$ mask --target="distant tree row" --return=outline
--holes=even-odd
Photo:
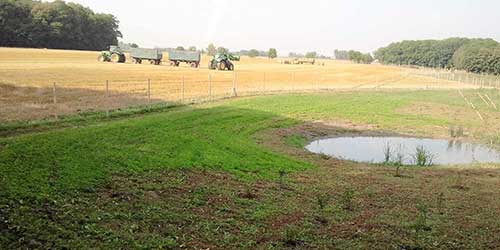
[[[58,0],[51,2],[46,2],[30,0],[0,0],[0,46],[15,47],[53,48],[58,49],[101,50],[108,49],[109,45],[116,45],[118,42],[118,38],[123,36],[119,30],[118,21],[113,15],[107,14],[94,13],[91,9],[87,8],[75,3],[68,3]]]
[[[340,60],[349,60],[358,63],[368,64],[373,63],[374,59],[370,53],[363,53],[358,51],[350,50],[349,51],[345,50],[335,50],[334,53],[335,59]]]
[[[408,65],[413,65],[427,67],[455,69],[465,70],[469,72],[479,73],[500,74],[500,44],[494,40],[488,39],[448,38],[444,40],[433,40],[405,41],[393,43],[386,47],[378,49],[375,53],[375,58],[385,64]]]

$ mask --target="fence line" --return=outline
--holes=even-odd
[[[411,76],[417,73],[402,70],[391,73],[379,74],[354,75],[350,78],[343,76],[343,72],[326,74],[295,71],[290,71],[256,74],[256,72],[222,72],[203,74],[188,77],[184,75],[178,76],[174,79],[128,79],[123,81],[115,80],[105,80],[101,84],[75,85],[53,82],[51,91],[38,87],[18,85],[13,85],[17,90],[19,98],[9,103],[9,107],[4,110],[0,109],[0,121],[28,120],[45,119],[51,117],[58,119],[60,115],[75,114],[83,112],[104,111],[108,117],[111,110],[137,106],[146,106],[150,109],[154,104],[163,103],[171,103],[190,104],[240,96],[319,91],[343,91],[407,89],[426,89],[441,88],[432,77],[415,85]],[[418,75],[422,77],[429,77],[429,75]],[[52,101],[47,101],[49,97]]]

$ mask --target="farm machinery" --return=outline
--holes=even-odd
[[[179,66],[181,62],[187,63],[188,64],[195,68],[199,67],[199,65],[201,58],[201,53],[197,51],[188,51],[174,50],[170,50],[168,54],[168,58],[172,66]]]
[[[143,60],[144,61],[149,61],[150,64],[159,65],[160,65],[163,58],[163,54],[161,50],[159,49],[134,48],[130,51],[130,56],[135,64],[141,64]]]
[[[234,65],[231,61],[239,61],[241,57],[226,53],[218,53],[211,59],[209,63],[208,68],[212,70],[218,69],[219,70],[226,70],[233,71],[234,69]]]
[[[110,46],[110,50],[108,51],[102,51],[100,55],[98,57],[98,61],[103,62],[123,63],[126,61],[126,57],[122,50],[117,46]]]

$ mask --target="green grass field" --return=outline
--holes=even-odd
[[[402,177],[395,177],[393,167],[349,162],[306,153],[302,147],[310,139],[347,132],[377,131],[423,136],[448,138],[450,126],[464,126],[466,140],[491,143],[500,147],[500,112],[482,102],[475,92],[464,92],[486,120],[482,122],[456,91],[354,92],[282,95],[242,98],[192,106],[179,106],[152,112],[132,112],[114,116],[68,117],[56,122],[47,121],[27,124],[5,124],[0,127],[0,184],[0,248],[52,248],[153,249],[329,249],[333,248],[416,249],[436,248],[447,249],[500,249],[500,165],[488,164],[452,167],[438,166],[428,168],[404,167]],[[500,94],[491,90],[481,90],[498,101]]]

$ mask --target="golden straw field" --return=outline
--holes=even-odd
[[[179,102],[190,103],[232,96],[234,87],[237,95],[260,94],[268,93],[331,90],[375,90],[408,89],[470,88],[475,86],[466,84],[410,74],[408,69],[390,66],[353,64],[349,62],[330,60],[319,60],[319,65],[285,65],[279,63],[280,59],[254,58],[242,57],[241,61],[235,63],[235,72],[210,71],[207,67],[210,56],[202,56],[201,68],[197,69],[184,64],[179,67],[169,66],[165,54],[163,65],[157,66],[147,64],[137,65],[130,62],[123,64],[101,63],[96,60],[99,52],[34,49],[0,48],[0,121],[27,120],[49,118],[57,115],[98,110],[113,109],[159,102]]]

